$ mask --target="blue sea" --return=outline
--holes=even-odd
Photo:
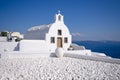
[[[100,52],[104,53],[109,56],[115,58],[119,58],[120,60],[120,41],[73,41],[73,43],[77,43],[76,44],[85,46],[86,49],[90,49],[95,52]]]

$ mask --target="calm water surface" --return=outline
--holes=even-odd
[[[105,53],[105,54],[114,58],[119,58],[120,60],[120,42],[114,41],[73,41],[73,43],[75,43],[79,45],[82,45],[86,47],[86,49],[90,49],[95,52],[100,52]]]

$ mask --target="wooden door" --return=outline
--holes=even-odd
[[[57,47],[62,47],[62,38],[58,37],[57,40]]]

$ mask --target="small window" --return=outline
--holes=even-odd
[[[51,43],[55,43],[55,38],[53,37],[51,37]]]
[[[68,43],[68,38],[66,36],[64,39],[64,43]]]
[[[58,30],[58,35],[62,35],[62,31],[60,30]]]
[[[61,20],[61,16],[59,14],[58,19],[60,22]]]

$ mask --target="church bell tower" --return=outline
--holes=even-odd
[[[57,12],[59,13],[55,15],[55,24],[56,22],[63,23],[64,23],[64,16],[60,14],[60,11]]]

